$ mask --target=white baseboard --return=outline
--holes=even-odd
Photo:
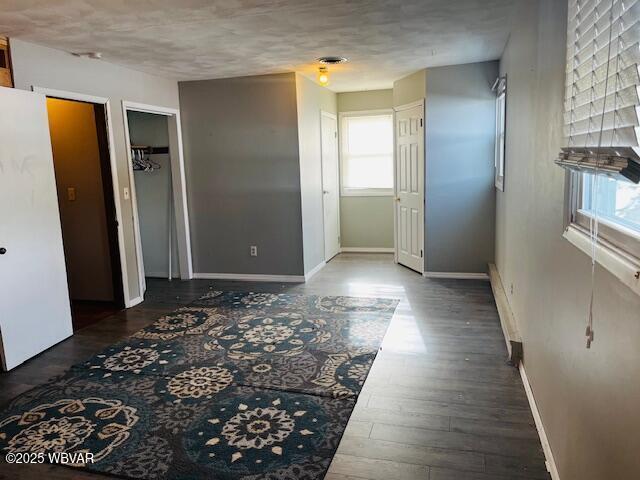
[[[129,301],[125,306],[125,308],[130,308],[135,306],[143,302],[144,299],[143,296],[139,296],[129,300]]]
[[[167,279],[168,277],[168,272],[145,272],[145,277],[152,278],[156,278]],[[175,274],[171,276],[174,279],[178,279],[181,277],[177,274]]]
[[[261,282],[293,283],[305,283],[305,275],[281,275],[259,274],[246,274],[224,273],[194,273],[193,276],[196,279],[232,280],[238,281]]]
[[[524,364],[520,361],[519,368],[520,374],[523,382],[526,394],[535,423],[540,439],[546,461],[546,466],[551,476],[552,480],[560,480],[560,478],[555,461],[541,417],[535,401],[532,389],[525,371]]]
[[[423,275],[428,278],[456,279],[466,279],[485,280],[489,280],[489,276],[485,273],[448,272],[424,272]]]
[[[304,278],[306,283],[308,281],[323,268],[326,266],[326,262],[322,260],[322,262],[305,274]]]
[[[346,253],[394,253],[395,249],[394,248],[372,247],[341,247],[341,252]]]
[[[492,290],[498,313],[503,334],[511,362],[514,366],[519,365],[522,354],[522,341],[516,321],[512,311],[499,273],[495,264],[489,264],[489,274]]]

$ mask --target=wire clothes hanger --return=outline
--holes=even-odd
[[[132,162],[133,170],[140,171],[152,172],[161,168],[160,164],[151,159],[151,154],[152,150],[150,147],[140,146],[131,146],[132,156]]]

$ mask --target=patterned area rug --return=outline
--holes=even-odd
[[[320,479],[324,477],[396,306],[397,300],[345,297],[323,297],[281,294],[222,292],[212,291],[193,304],[169,314],[125,340],[110,347],[61,376],[16,398],[0,414],[0,451],[4,454],[44,454],[47,462],[51,453],[93,453],[93,462],[86,462],[81,455],[74,460],[79,468],[129,478],[158,479],[260,479],[281,480]]]

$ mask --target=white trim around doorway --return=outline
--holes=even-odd
[[[123,299],[126,309],[134,305],[135,299],[130,298],[128,279],[125,242],[123,228],[122,211],[122,207],[120,199],[120,190],[117,172],[117,166],[110,102],[108,98],[54,89],[40,87],[33,85],[32,91],[49,97],[82,102],[104,105],[105,110],[110,162],[116,219],[118,224],[117,229],[118,242],[122,280]]]
[[[169,150],[171,168],[177,241],[180,278],[185,280],[194,278],[191,249],[190,230],[186,192],[186,183],[180,113],[178,109],[160,106],[156,106],[123,100],[122,105],[126,148],[127,152],[129,180],[131,190],[131,194],[136,252],[140,290],[140,296],[143,297],[146,286],[136,193],[131,154],[131,145],[127,112],[132,111],[168,116]]]

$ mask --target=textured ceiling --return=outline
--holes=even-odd
[[[393,81],[420,68],[497,59],[500,55],[508,37],[514,4],[520,0],[272,0],[0,0],[0,33],[71,52],[101,51],[106,61],[181,80],[206,79],[292,71],[314,76],[316,69],[315,59],[323,55],[339,55],[350,58],[349,64],[331,67],[332,75],[330,88],[335,91],[350,91],[391,87]]]

